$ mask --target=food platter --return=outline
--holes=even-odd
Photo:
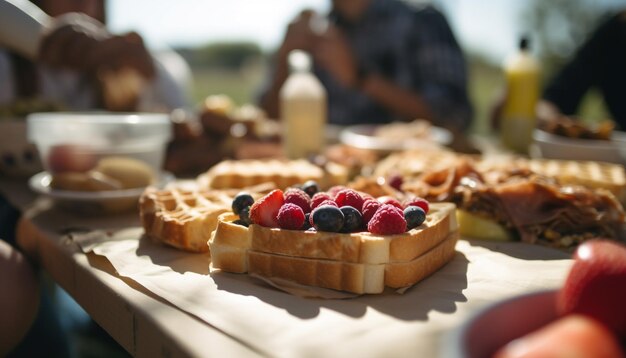
[[[378,133],[388,125],[353,125],[345,128],[340,135],[340,141],[344,144],[357,148],[385,152],[434,147],[450,144],[453,138],[451,132],[443,128],[434,126],[430,126],[426,132],[416,136],[411,136],[411,131],[409,130],[401,134],[397,131],[387,136],[378,135]],[[407,126],[407,130],[411,124],[399,124]]]
[[[136,207],[137,201],[146,187],[118,190],[96,191],[92,192],[86,191],[59,190],[51,187],[52,175],[45,171],[33,175],[29,180],[29,187],[35,192],[51,198],[66,208],[75,211],[86,213],[114,212],[123,211]],[[154,185],[158,187],[163,187],[167,184],[175,179],[174,175],[168,172],[162,172]]]

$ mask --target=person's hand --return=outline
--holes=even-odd
[[[335,26],[329,25],[326,31],[321,36],[317,42],[313,54],[314,59],[318,65],[327,71],[341,84],[346,87],[350,87],[355,86],[358,79],[357,72],[357,63],[347,40],[342,32]]]
[[[109,34],[101,23],[83,14],[70,13],[56,18],[43,34],[38,56],[39,61],[52,67],[73,69],[91,76],[96,77],[102,71],[116,71],[125,68],[134,70],[147,79],[153,78],[155,74],[155,69],[153,61],[140,36],[133,32],[117,36]]]
[[[280,47],[280,52],[286,57],[290,51],[297,49],[303,50],[309,52],[311,52],[314,46],[316,38],[315,34],[311,29],[310,24],[311,20],[315,14],[312,10],[304,10],[289,24],[282,44]]]

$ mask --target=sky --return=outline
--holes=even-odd
[[[256,41],[264,50],[272,50],[280,44],[287,24],[304,8],[308,7],[321,12],[328,12],[331,0],[179,0],[175,1],[153,0],[108,0],[108,21],[112,32],[138,31],[153,48],[164,47],[194,46],[214,42],[236,40]],[[524,0],[435,0],[436,4],[446,15],[454,32],[463,48],[469,52],[480,55],[495,63],[501,63],[508,54],[513,52],[521,34],[529,30],[524,27],[521,16],[528,1]],[[595,3],[623,3],[623,0],[587,0]]]

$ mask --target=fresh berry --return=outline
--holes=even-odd
[[[402,176],[395,174],[397,175],[391,175],[391,176],[387,178],[387,181],[388,185],[395,189],[399,191],[402,191],[401,187],[403,183],[403,179]]]
[[[564,285],[559,292],[557,300],[557,310],[559,314],[580,313],[591,317],[602,323],[623,338],[626,338],[626,310],[624,306],[626,299],[626,246],[607,240],[590,240],[579,245],[574,255],[574,261]]]
[[[332,187],[327,190],[327,193],[333,198],[336,196],[339,191],[346,189],[346,187],[341,185],[337,185]]]
[[[429,213],[429,202],[426,200],[422,198],[418,197],[414,197],[405,202],[405,208],[411,206],[417,206],[423,209],[425,213]]]
[[[382,196],[378,198],[378,201],[382,203],[383,204],[387,204],[392,205],[396,207],[401,210],[405,209],[404,208],[400,202],[396,199],[390,196]]]
[[[288,188],[284,194],[285,203],[292,203],[298,206],[302,209],[305,214],[311,211],[311,199],[303,190],[296,188]]]
[[[239,215],[241,210],[252,205],[253,205],[254,201],[253,197],[248,193],[246,192],[239,192],[234,198],[232,202],[232,210],[234,214]]]
[[[252,223],[267,227],[278,227],[277,214],[284,202],[284,196],[282,190],[278,189],[275,189],[265,196],[261,198],[252,205],[250,209],[250,218]]]
[[[409,206],[403,210],[404,217],[407,223],[407,230],[410,230],[421,225],[425,221],[426,217],[426,213],[421,207],[417,206]]]
[[[344,216],[344,222],[343,226],[340,231],[346,233],[353,232],[361,229],[362,225],[362,216],[360,212],[355,208],[351,206],[342,206],[340,209]]]
[[[302,228],[302,230],[306,230],[305,231],[311,228],[312,227],[311,218],[311,213],[306,213],[305,215],[305,219]]]
[[[549,357],[625,357],[617,338],[602,324],[588,317],[581,315],[568,315],[546,325],[541,328],[511,342],[498,350],[493,357],[498,358]]]
[[[318,185],[315,181],[311,180],[309,180],[302,185],[302,190],[306,193],[312,198],[320,190]]]
[[[336,194],[334,199],[336,203],[337,203],[339,207],[347,206],[351,206],[361,212],[364,200],[359,193],[352,189],[343,189]]]
[[[311,200],[311,209],[315,209],[318,206],[323,202],[327,200],[331,200],[332,202],[333,198],[327,193],[323,192],[319,192],[315,194],[314,195]]]
[[[234,224],[247,227],[249,226],[249,223],[244,221],[240,219],[236,219],[238,220],[233,221],[233,225]]]
[[[378,200],[374,199],[366,199],[363,204],[362,211],[361,209],[362,215],[362,219],[364,224],[367,225],[373,216],[380,207],[382,205]]]
[[[246,206],[248,207],[243,208],[239,213],[240,220],[245,223],[247,227],[250,223],[251,225],[250,214],[250,206]]]
[[[301,229],[305,220],[305,215],[302,209],[298,205],[291,203],[285,203],[280,209],[277,216],[278,223],[280,228],[285,229],[292,230],[296,230]]]
[[[383,204],[376,212],[369,222],[368,225],[368,231],[377,235],[390,235],[403,233],[407,231],[407,223],[401,210],[390,204]]]
[[[311,214],[313,225],[318,231],[339,232],[344,224],[344,215],[342,211],[337,207],[329,205],[321,205],[312,212]]]

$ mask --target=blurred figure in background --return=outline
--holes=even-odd
[[[283,42],[276,55],[272,70],[260,98],[260,106],[266,110],[270,117],[279,118],[278,99],[280,89],[288,74],[287,56],[292,49],[303,49],[312,55],[316,74],[327,90],[329,102],[329,123],[340,125],[389,123],[396,120],[408,121],[421,118],[459,133],[468,129],[472,119],[472,110],[466,89],[467,75],[463,54],[444,16],[431,6],[416,8],[396,0],[333,0],[331,13],[325,18],[310,11],[304,11],[289,25]]]
[[[103,109],[117,111],[168,111],[187,104],[186,89],[180,78],[147,50],[140,36],[133,32],[120,35],[110,34],[105,27],[105,6],[103,0],[69,1],[38,0],[31,3],[25,0],[1,0],[0,5],[0,105],[26,98],[34,98],[59,104],[64,109],[75,110]]]
[[[575,115],[584,96],[590,88],[596,87],[600,90],[607,108],[612,116],[614,121],[622,130],[626,129],[626,101],[624,101],[624,94],[626,87],[626,12],[620,12],[601,24],[591,35],[580,48],[575,55],[547,86],[543,95],[543,100],[538,107],[538,115],[541,120],[548,121],[562,119],[562,115],[570,116]]]

